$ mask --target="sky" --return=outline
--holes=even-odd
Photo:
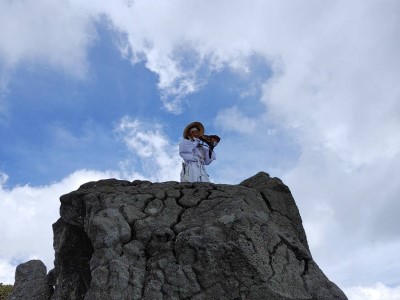
[[[400,172],[400,2],[396,0],[301,0],[297,1],[159,0],[85,0],[0,0],[0,215],[2,227],[0,234],[0,283],[14,283],[15,266],[32,258],[42,259],[50,270],[53,266],[52,225],[59,217],[59,197],[76,189],[85,182],[107,178],[149,180],[153,182],[178,181],[181,164],[178,149],[184,127],[194,121],[203,122],[207,134],[218,134],[222,140],[216,148],[217,160],[207,168],[213,183],[237,184],[261,171],[282,179],[290,189],[299,208],[313,257],[324,273],[344,291],[351,300],[400,300]]]

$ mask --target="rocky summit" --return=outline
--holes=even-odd
[[[289,189],[281,180],[262,172],[236,185],[201,183],[183,183],[173,182],[153,183],[146,181],[124,181],[112,179],[86,183],[77,190],[61,197],[60,218],[53,226],[54,236],[55,268],[46,275],[27,271],[23,274],[35,274],[33,279],[28,276],[16,277],[15,289],[10,299],[22,299],[29,287],[30,299],[114,299],[118,300],[125,299],[269,299],[273,300],[296,299],[347,299],[343,292],[325,276],[312,258],[298,209]],[[32,288],[32,281],[39,277],[35,286],[38,293]]]

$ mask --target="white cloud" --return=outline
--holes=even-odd
[[[7,284],[14,284],[14,278],[15,270],[16,266],[10,263],[8,260],[0,258],[0,283]]]
[[[342,160],[347,161],[355,167],[372,162],[383,156],[395,156],[400,150],[400,137],[396,133],[400,128],[400,107],[399,103],[400,89],[396,83],[397,79],[400,75],[399,43],[396,37],[400,32],[398,16],[394,13],[397,3],[388,0],[385,5],[378,5],[373,2],[364,2],[354,1],[345,6],[339,2],[329,12],[325,10],[323,19],[313,19],[315,29],[311,32],[304,32],[295,40],[296,46],[282,52],[283,74],[266,85],[266,92],[264,100],[273,115],[290,126],[298,128],[299,137],[302,144],[323,147],[336,152]]]
[[[391,288],[392,287],[388,287],[381,283],[377,283],[372,286],[361,286],[353,287],[349,288],[344,291],[350,300],[400,300],[400,286]]]
[[[303,150],[298,165],[283,177],[284,182],[290,187],[299,207],[314,258],[330,279],[342,286],[363,285],[367,286],[381,280],[386,284],[399,284],[400,273],[399,256],[400,238],[397,230],[400,226],[398,196],[400,189],[400,180],[396,174],[400,164],[399,155],[396,160],[386,157],[357,169],[348,168],[349,161],[342,161],[335,152],[313,148]]]
[[[8,176],[8,175],[2,172],[0,172],[0,187],[3,187],[7,181],[9,177]]]
[[[0,56],[8,64],[37,59],[48,64],[63,67],[73,73],[84,73],[87,69],[86,52],[96,37],[94,26],[101,16],[106,16],[110,27],[121,33],[121,51],[135,62],[144,60],[147,67],[159,76],[159,87],[162,92],[165,107],[170,111],[180,112],[182,99],[202,86],[205,75],[199,69],[218,70],[225,67],[246,69],[248,57],[257,54],[264,57],[273,66],[277,80],[270,83],[266,101],[275,113],[286,118],[298,109],[309,112],[311,122],[319,124],[323,120],[323,129],[339,121],[348,121],[367,112],[361,105],[365,99],[373,99],[376,105],[385,104],[379,108],[381,117],[397,102],[399,91],[395,81],[398,77],[399,63],[398,20],[396,12],[397,1],[386,0],[384,5],[371,1],[334,2],[305,0],[300,2],[253,1],[250,6],[247,1],[185,1],[181,0],[163,1],[79,1],[36,1],[2,1]],[[307,118],[300,112],[296,117],[288,118],[289,124],[307,124]],[[351,139],[356,133],[345,131],[341,133],[334,130],[330,133],[335,138]],[[333,107],[342,118],[337,119],[329,115]],[[374,130],[375,122],[368,127]],[[327,143],[333,141],[326,135]],[[398,119],[390,120],[398,125]]]
[[[4,186],[5,182],[3,179],[0,188],[0,218],[2,221],[2,229],[0,232],[1,245],[0,250],[0,282],[14,284],[14,278],[15,268],[18,264],[34,258],[42,260],[46,264],[48,271],[53,268],[54,255],[53,246],[53,241],[52,224],[58,220],[60,203],[58,199],[62,195],[77,189],[80,185],[89,181],[98,180],[106,178],[119,177],[119,173],[110,171],[108,172],[101,172],[85,170],[81,170],[73,173],[59,182],[44,186],[18,186],[8,190]],[[6,176],[3,174],[0,176],[4,179]]]
[[[235,131],[244,134],[249,133],[253,133],[257,125],[257,120],[246,116],[241,112],[237,106],[235,106],[230,108],[219,111],[217,116],[215,120],[216,125],[226,131]]]
[[[179,181],[179,176],[181,167],[180,164],[181,160],[178,153],[178,145],[171,143],[163,132],[163,128],[160,124],[143,122],[137,119],[132,119],[128,117],[124,117],[119,123],[115,130],[121,137],[129,150],[139,156],[144,173],[149,180],[156,181]],[[124,161],[125,169],[133,168],[137,169],[128,162]]]
[[[94,29],[93,19],[84,11],[78,7],[74,7],[67,1],[57,1],[41,0],[37,1],[27,0],[22,0],[18,1],[0,1],[0,64],[7,66],[9,68],[23,62],[31,64],[44,63],[67,71],[80,77],[84,76],[87,70],[87,50],[96,38],[96,33]]]

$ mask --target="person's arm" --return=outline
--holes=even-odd
[[[194,150],[197,146],[199,142],[199,140],[192,141],[187,139],[184,139],[179,145],[179,154],[183,159],[185,162],[196,161],[194,154]]]
[[[216,159],[216,155],[214,151],[211,152],[211,159],[209,153],[209,149],[206,149],[205,161],[204,162],[205,165],[209,165],[210,163]]]

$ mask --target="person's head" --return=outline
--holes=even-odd
[[[200,137],[204,135],[204,126],[199,122],[193,122],[188,125],[185,128],[183,132],[183,137],[186,139],[191,139]]]

